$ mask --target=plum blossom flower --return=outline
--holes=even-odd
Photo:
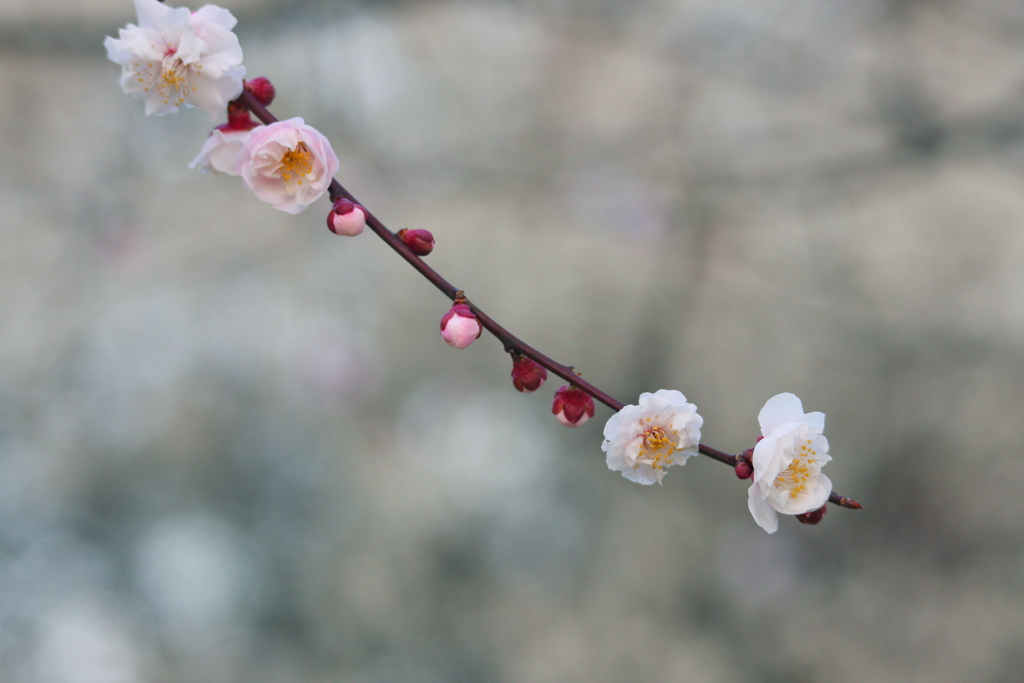
[[[155,0],[134,0],[140,25],[129,24],[119,31],[119,38],[106,37],[104,44],[110,60],[122,66],[121,86],[125,93],[146,100],[146,114],[161,115],[177,111],[180,105],[199,107],[214,119],[235,98],[242,92],[245,69],[242,65],[242,52],[237,38],[231,30],[238,22],[228,10],[209,4],[192,14],[187,8],[171,8]]]
[[[777,513],[799,515],[816,510],[826,503],[832,488],[830,480],[820,473],[822,465],[832,459],[827,453],[829,446],[823,434],[825,416],[822,412],[804,413],[801,399],[790,393],[781,393],[768,400],[760,412],[758,418],[763,437],[755,446],[753,452],[753,482],[748,491],[748,507],[755,521],[769,533],[774,533],[778,526]]]
[[[327,139],[315,129],[305,124],[302,118],[298,117],[254,129],[236,156],[235,171],[260,199],[287,213],[298,214],[328,190],[332,178],[338,171],[340,164]]]
[[[609,469],[620,472],[628,480],[647,485],[661,482],[667,468],[673,465],[684,465],[687,458],[696,455],[700,440],[703,419],[696,411],[696,406],[688,402],[680,391],[663,389],[653,393],[640,394],[638,405],[627,405],[609,419],[604,427],[602,448],[607,454],[606,459]]]

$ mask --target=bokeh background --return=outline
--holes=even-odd
[[[0,22],[0,673],[2,683],[271,682],[424,683],[1022,681],[1024,664],[1024,6],[1017,0],[431,0],[409,1],[221,0],[236,13],[248,70],[278,85],[277,116],[302,116],[330,137],[343,163],[338,178],[392,228],[429,228],[439,242],[429,261],[511,330],[629,403],[643,390],[679,388],[702,410],[705,442],[734,453],[752,445],[762,402],[782,390],[827,413],[835,489],[865,503],[861,512],[833,509],[817,528],[787,519],[768,537],[747,514],[745,483],[703,457],[670,472],[663,486],[639,487],[606,470],[599,446],[606,408],[580,430],[562,429],[548,413],[554,380],[533,396],[514,392],[502,347],[488,335],[461,353],[442,344],[436,326],[448,303],[371,234],[343,240],[325,230],[326,198],[297,218],[260,203],[235,179],[187,171],[212,123],[197,109],[154,119],[121,92],[101,40],[135,17],[128,0],[2,0]]]

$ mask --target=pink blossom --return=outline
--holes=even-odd
[[[287,213],[298,214],[326,192],[340,164],[327,139],[313,128],[305,124],[302,118],[297,118],[276,122],[254,130],[236,157],[235,171],[260,199]]]

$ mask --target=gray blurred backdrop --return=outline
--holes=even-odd
[[[326,198],[295,218],[258,201],[236,180],[186,170],[212,124],[199,110],[146,119],[141,102],[124,96],[100,43],[135,16],[128,0],[2,0],[0,11],[0,678],[5,683],[267,682],[440,683],[1019,682],[1024,676],[1024,419],[1024,5],[1018,0],[614,0],[231,1],[250,76],[267,75],[278,87],[277,116],[301,116],[327,134],[341,158],[340,180],[390,226],[431,229],[439,244],[428,260],[511,330],[629,403],[642,391],[678,388],[702,410],[706,443],[735,453],[753,444],[760,405],[782,390],[827,413],[836,489],[865,503],[863,512],[833,509],[818,528],[787,519],[768,537],[746,512],[746,483],[703,457],[670,472],[663,487],[640,487],[607,470],[599,447],[606,408],[580,430],[562,429],[548,413],[555,379],[534,396],[515,393],[501,346],[487,335],[461,353],[441,343],[437,323],[449,304],[371,234],[343,240],[325,230]]]

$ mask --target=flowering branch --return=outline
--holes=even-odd
[[[328,190],[332,202],[342,198],[362,207],[366,223],[383,241],[401,256],[426,279],[450,299],[465,301],[480,324],[502,342],[507,353],[525,356],[617,412],[622,410],[626,405],[592,384],[582,379],[573,367],[561,364],[522,341],[502,326],[473,303],[465,299],[464,293],[449,282],[408,247],[405,242],[362,206],[354,196],[336,180],[332,178]],[[234,102],[246,108],[267,126],[279,120],[246,88],[241,94]],[[698,442],[696,451],[712,459],[735,468],[742,463],[748,462],[753,452],[732,455]],[[831,492],[827,500],[836,505],[850,509],[861,509],[861,505],[850,498]]]
[[[326,192],[334,203],[326,223],[334,234],[356,236],[367,226],[454,303],[440,321],[442,339],[454,348],[465,349],[486,329],[502,342],[513,363],[512,378],[515,389],[528,394],[542,385],[549,371],[569,382],[555,391],[551,413],[566,427],[579,427],[595,414],[595,398],[615,411],[603,428],[607,467],[632,481],[647,485],[661,482],[667,469],[699,453],[732,467],[739,478],[752,480],[748,490],[748,507],[755,521],[770,534],[778,528],[778,513],[796,516],[801,523],[817,524],[830,503],[857,510],[859,503],[832,492],[832,483],[820,470],[830,460],[828,440],[823,436],[826,415],[818,412],[805,413],[799,397],[784,392],[768,400],[757,417],[762,433],[754,447],[734,456],[700,443],[703,418],[680,391],[662,389],[640,395],[637,405],[624,404],[585,380],[573,367],[562,365],[519,339],[467,299],[464,294],[421,259],[435,248],[432,234],[424,230],[404,230],[394,233],[368,211],[333,177],[341,166],[326,137],[297,117],[281,122],[266,109],[276,96],[274,87],[265,77],[243,81],[242,51],[232,30],[237,21],[229,11],[209,4],[193,14],[186,8],[168,8],[157,0],[134,0],[139,20],[104,41],[110,59],[122,66],[121,89],[145,101],[147,114],[171,114],[183,106],[201,108],[213,118],[226,109],[228,121],[215,128],[190,166],[195,169],[239,176],[257,197],[286,213],[299,214]],[[256,125],[252,113],[265,125]]]

